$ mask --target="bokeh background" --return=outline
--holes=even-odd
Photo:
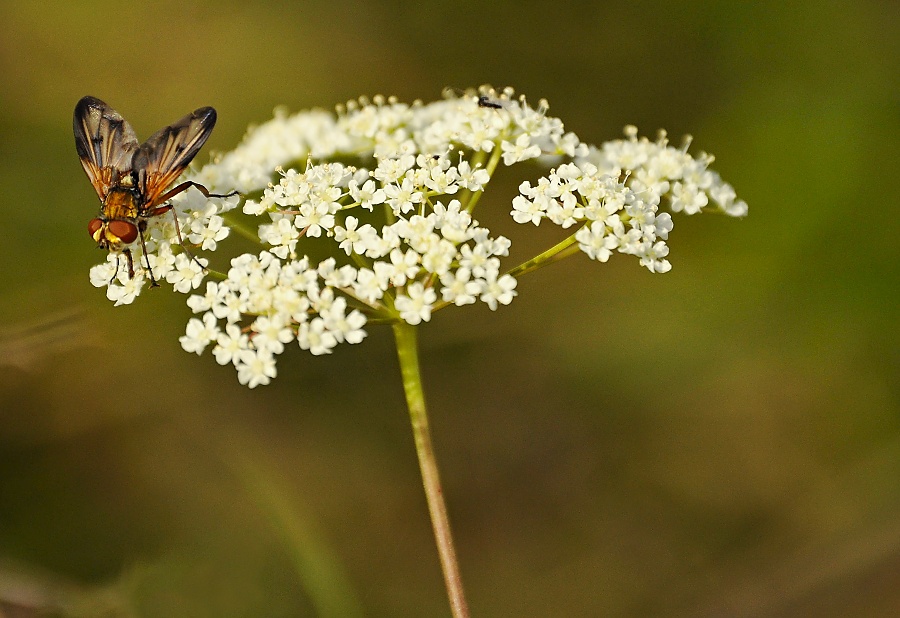
[[[446,86],[511,85],[534,100],[545,96],[568,129],[592,143],[619,137],[624,124],[695,136],[694,147],[717,155],[715,167],[750,205],[749,218],[676,217],[669,275],[652,275],[624,255],[602,265],[578,257],[522,278],[516,302],[493,314],[483,306],[439,312],[420,334],[436,446],[473,617],[710,616],[900,616],[900,403],[898,399],[898,138],[900,134],[900,10],[894,1],[625,2],[393,1],[343,2],[1,1],[0,13],[0,616],[158,617],[449,616],[388,330],[371,329],[366,342],[317,359],[297,349],[282,356],[274,385],[249,392],[230,370],[182,351],[177,341],[190,314],[181,295],[154,290],[129,307],[114,308],[88,281],[88,268],[102,258],[85,232],[97,202],[74,153],[70,114],[85,93],[103,98],[124,114],[143,137],[200,105],[215,105],[220,120],[206,150],[227,150],[279,104],[298,110],[380,93],[431,100]],[[520,175],[500,174],[479,207],[479,219],[512,238],[522,257],[558,238],[550,229],[513,226],[506,215]]]

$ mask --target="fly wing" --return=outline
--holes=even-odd
[[[137,176],[137,186],[145,199],[144,208],[150,208],[157,205],[157,201],[167,188],[177,179],[203,146],[213,130],[216,120],[216,111],[211,107],[203,107],[184,117],[175,123],[160,130],[143,143],[134,154],[132,167]]]
[[[77,153],[85,170],[101,201],[105,200],[110,188],[118,183],[119,178],[131,172],[132,157],[138,148],[138,142],[132,127],[119,113],[97,98],[85,96],[77,104],[74,112],[73,127]]]

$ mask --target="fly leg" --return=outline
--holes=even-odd
[[[131,253],[129,249],[125,249],[124,253],[126,257],[128,270],[129,278],[130,279],[134,277],[134,270],[133,261]],[[118,268],[118,257],[117,259],[117,270]]]
[[[107,285],[112,285],[115,281],[118,275],[120,267],[120,254],[116,254],[116,268]],[[134,274],[130,251],[128,249],[122,250],[126,255],[128,261],[129,273],[129,278],[133,277]]]
[[[199,190],[206,198],[222,198],[234,196],[239,194],[239,191],[234,190],[227,194],[215,194],[210,192],[204,185],[191,181],[187,181],[180,184],[154,200],[154,204],[158,204],[162,203],[193,186]]]
[[[227,194],[215,194],[210,192],[204,185],[191,181],[187,181],[180,184],[156,198],[148,206],[152,207],[165,202],[169,199],[193,187],[200,191],[206,198],[224,198],[239,195],[238,191],[235,190]],[[177,216],[171,204],[167,204],[162,206],[157,206],[142,215],[147,218],[160,215],[171,210],[174,218],[176,233],[181,247],[189,257],[193,261],[204,270],[207,270],[192,253],[188,249],[184,243],[181,233]]]
[[[172,205],[166,205],[164,206],[158,207],[149,212],[146,216],[149,217],[157,216],[165,213],[168,211],[172,211],[177,236],[179,244],[187,256],[205,271],[206,267],[192,254],[185,244],[181,233],[179,221]],[[146,222],[142,221],[143,225],[146,226]]]
[[[141,245],[148,272],[151,280],[151,287],[160,287],[154,276],[150,262],[143,233],[146,229],[147,225],[145,220],[140,220],[137,226]],[[125,252],[128,260],[130,276],[133,277],[133,269],[132,258],[129,250],[126,249]]]

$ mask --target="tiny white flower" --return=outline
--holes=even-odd
[[[478,167],[472,168],[468,161],[461,161],[457,167],[459,176],[459,183],[460,187],[475,192],[483,190],[490,180],[490,175],[485,169]]]
[[[369,179],[360,187],[356,181],[351,181],[349,188],[351,197],[367,210],[373,210],[373,206],[384,203],[387,198],[383,189],[378,188],[374,180]]]
[[[336,288],[349,288],[356,279],[357,275],[356,269],[350,265],[345,265],[337,269],[332,268],[324,275],[320,269],[319,273],[325,286]]]
[[[267,232],[262,240],[274,246],[270,251],[282,259],[286,259],[289,255],[293,253],[300,235],[299,231],[290,219],[286,218],[281,218],[275,222],[270,226],[266,226]]]
[[[455,244],[459,244],[471,239],[473,232],[473,220],[470,213],[461,209],[461,204],[459,200],[453,200],[446,206],[441,202],[437,202],[434,206],[434,213],[436,217],[435,228],[440,230],[441,235],[449,241]]]
[[[373,174],[375,178],[383,184],[394,183],[398,181],[415,163],[415,157],[412,155],[407,155],[396,158],[382,158]]]
[[[531,201],[521,195],[514,197],[512,204],[514,209],[510,213],[516,223],[526,223],[530,222],[537,226],[539,225],[542,218],[546,216],[544,210],[537,201]]]
[[[640,264],[648,268],[651,272],[658,273],[664,273],[671,270],[671,265],[668,260],[662,259],[669,254],[669,249],[663,241],[659,241],[651,245],[648,243],[648,245],[643,252],[640,260]]]
[[[432,307],[437,299],[435,291],[431,288],[425,288],[421,282],[415,282],[408,286],[405,294],[398,294],[395,303],[395,307],[403,320],[412,325],[416,325],[424,321],[426,322],[430,320]]]
[[[424,197],[421,191],[416,191],[417,188],[410,179],[404,178],[400,184],[389,184],[384,186],[384,191],[387,198],[386,203],[391,206],[393,212],[397,215],[412,211],[417,205],[423,201]]]
[[[224,219],[220,216],[214,215],[205,219],[198,219],[191,222],[191,233],[188,237],[188,240],[195,245],[199,245],[201,249],[206,250],[213,251],[217,249],[217,243],[225,239],[230,234],[230,229],[224,225]]]
[[[107,287],[107,291],[106,295],[109,300],[114,301],[114,306],[131,304],[140,293],[145,282],[143,274],[136,273],[134,277],[128,278],[126,277],[122,285],[111,284]]]
[[[301,348],[309,351],[314,355],[328,354],[337,344],[337,340],[333,333],[327,330],[325,322],[320,316],[311,321],[300,325],[297,337],[298,342]]]
[[[238,374],[238,379],[240,383],[247,386],[252,389],[259,385],[267,385],[277,374],[274,356],[267,350],[248,350],[239,351],[237,362],[235,363]]]
[[[511,241],[507,238],[503,236],[499,236],[496,238],[485,243],[489,245],[488,250],[489,254],[494,256],[505,257],[509,255],[509,249],[511,246]]]
[[[737,200],[732,203],[724,207],[725,213],[730,216],[740,218],[746,216],[748,213],[749,208],[746,202],[742,200]]]
[[[336,300],[336,297],[333,289],[326,287],[322,289],[311,289],[308,291],[308,295],[312,308],[320,313],[328,310]]]
[[[202,319],[192,318],[188,321],[186,328],[186,334],[178,339],[185,351],[200,355],[209,343],[215,340],[220,332],[215,318],[210,312],[203,315]]]
[[[480,151],[491,152],[496,145],[495,141],[503,128],[504,122],[497,119],[497,113],[492,116],[484,118],[473,117],[468,120],[468,125],[460,133],[458,137],[462,144],[476,151]]]
[[[241,315],[246,309],[245,301],[240,295],[230,291],[226,291],[222,286],[219,287],[220,296],[211,308],[214,315],[217,319],[223,319],[230,324],[240,321]]]
[[[453,243],[442,239],[437,242],[427,251],[422,256],[421,260],[422,266],[427,272],[442,275],[448,271],[453,261],[458,255],[456,248]]]
[[[370,224],[365,224],[357,229],[359,221],[356,217],[348,216],[345,222],[346,227],[338,226],[334,227],[334,238],[339,243],[339,247],[345,251],[347,255],[354,253],[361,255],[365,253],[366,247],[373,235],[378,234]]]
[[[722,182],[718,175],[714,173],[712,184],[709,189],[709,195],[721,208],[726,209],[733,203],[736,198],[736,194],[732,186],[727,183]]]
[[[353,293],[362,300],[369,303],[373,303],[382,297],[388,286],[388,282],[379,278],[374,271],[366,268],[361,268],[357,273],[357,277],[356,281],[353,285]]]
[[[643,235],[641,231],[637,229],[627,229],[621,222],[616,225],[612,226],[612,232],[615,236],[617,241],[617,248],[620,252],[632,255],[640,255],[643,250],[642,244],[643,242]]]
[[[505,140],[500,144],[503,152],[503,160],[505,165],[509,166],[515,163],[540,156],[541,152],[540,147],[531,143],[531,137],[526,132],[517,138],[515,144],[509,142]]]
[[[230,363],[237,365],[239,361],[240,353],[249,349],[249,339],[247,334],[243,333],[240,327],[235,324],[228,324],[224,333],[220,332],[216,339],[216,345],[213,350],[213,354],[218,364],[223,365]]]
[[[547,218],[564,229],[571,227],[584,218],[584,209],[580,206],[576,197],[570,193],[566,193],[557,200],[550,200],[547,210]]]
[[[475,303],[481,291],[481,283],[471,280],[471,273],[469,269],[464,267],[460,267],[455,271],[449,271],[441,275],[440,280],[443,287],[441,288],[442,300],[446,302],[452,302],[457,306]]]
[[[118,261],[118,255],[110,253],[106,262],[92,266],[89,272],[91,284],[95,287],[107,287],[117,274],[119,266]]]
[[[403,252],[399,249],[394,249],[390,255],[391,264],[393,267],[393,273],[390,278],[392,283],[396,286],[401,286],[405,284],[408,279],[412,279],[419,273],[419,263],[421,256],[412,249]]]
[[[402,241],[392,226],[382,226],[382,234],[374,234],[368,239],[365,256],[376,259],[389,254],[392,250],[399,247]]]
[[[662,239],[667,239],[669,234],[673,228],[674,224],[671,215],[668,213],[660,213],[655,218],[654,227],[656,236]]]
[[[579,244],[579,248],[591,259],[606,262],[610,257],[614,248],[618,247],[619,240],[615,235],[607,233],[607,229],[605,224],[601,222],[594,222],[589,225],[584,226],[574,235]]]
[[[322,202],[315,204],[304,204],[300,209],[300,213],[295,217],[294,224],[298,229],[305,231],[305,235],[311,237],[319,237],[325,232],[334,228],[335,224],[335,217],[328,203]]]
[[[164,243],[155,254],[148,254],[150,266],[154,275],[157,279],[165,279],[174,268],[176,263],[176,256],[172,252],[171,247],[168,243]]]
[[[490,258],[490,250],[483,244],[478,244],[473,248],[467,245],[462,246],[460,252],[459,264],[463,267],[468,268],[475,277],[483,277],[486,267]]]
[[[196,259],[190,259],[184,252],[176,257],[174,268],[166,275],[166,281],[170,283],[177,292],[186,293],[192,289],[196,289],[202,282],[204,275],[203,268],[198,264]]]
[[[283,352],[284,348],[284,344],[293,340],[294,335],[286,320],[283,316],[275,315],[269,317],[261,316],[256,319],[250,327],[255,333],[252,339],[254,347],[258,350],[267,350],[273,354],[279,354]]]
[[[683,211],[687,214],[695,214],[700,212],[703,207],[707,205],[708,201],[708,197],[706,193],[701,190],[695,185],[686,185],[676,181],[671,188],[671,195],[672,195],[670,207],[673,212],[679,212]]]
[[[496,273],[488,273],[482,284],[480,299],[487,304],[492,311],[496,310],[498,303],[504,305],[508,305],[517,294],[515,288],[517,285],[517,280],[510,275],[504,274],[498,278]]]
[[[321,314],[325,327],[335,338],[338,343],[345,341],[352,344],[361,342],[367,334],[362,328],[366,322],[365,316],[358,311],[351,311],[350,315],[346,313],[347,304],[345,298],[340,298],[326,311]]]
[[[202,313],[211,310],[214,304],[218,303],[219,295],[218,283],[212,282],[207,282],[206,291],[204,295],[192,295],[188,298],[187,303],[194,313]]]
[[[445,171],[439,167],[434,167],[429,173],[423,184],[436,194],[456,194],[460,187],[457,183],[458,179],[458,173],[455,168],[451,168]]]
[[[253,200],[246,200],[242,208],[242,212],[248,215],[257,216],[261,215],[266,212],[269,206],[261,202],[257,202]]]

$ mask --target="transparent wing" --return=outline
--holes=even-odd
[[[213,130],[216,120],[216,111],[211,107],[204,107],[196,110],[175,123],[160,130],[141,145],[135,153],[132,162],[132,167],[137,176],[137,186],[145,198],[145,209],[157,205],[157,200],[173,182],[177,179],[203,146]]]
[[[102,101],[93,97],[85,96],[77,104],[74,112],[73,127],[77,153],[85,170],[101,201],[105,199],[111,187],[116,185],[120,177],[130,172],[133,155],[138,150],[138,143],[133,129],[121,115]]]

